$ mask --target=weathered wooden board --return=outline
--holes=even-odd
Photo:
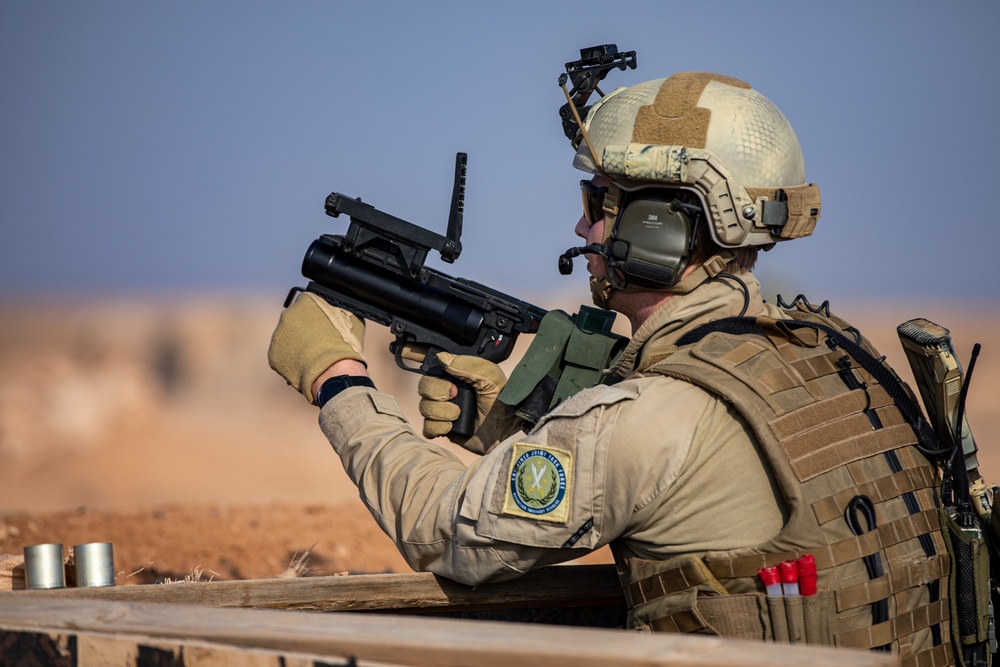
[[[20,591],[20,595],[115,601],[184,603],[209,606],[270,608],[327,611],[394,610],[446,608],[450,611],[587,606],[624,607],[625,602],[613,565],[579,565],[541,568],[514,580],[470,587],[427,573],[363,575],[184,583],[98,588],[72,588],[44,591]]]
[[[292,652],[250,648],[190,640],[157,639],[135,635],[112,635],[84,632],[68,634],[54,634],[32,631],[4,631],[0,628],[0,665],[7,667],[267,667],[357,667],[357,663],[350,660]]]
[[[171,642],[180,650],[181,661],[149,663],[187,665],[188,646],[241,647],[251,651],[321,656],[330,664],[343,664],[353,658],[356,665],[443,666],[474,665],[478,667],[551,667],[559,663],[591,667],[614,665],[629,667],[665,665],[679,667],[784,666],[808,664],[812,667],[899,665],[892,655],[784,645],[744,642],[692,636],[644,635],[623,631],[358,613],[326,614],[258,609],[241,609],[136,602],[126,603],[9,592],[0,594],[0,645],[12,635],[48,637],[65,646],[104,641],[144,643]],[[197,663],[208,667],[229,664],[222,659]]]

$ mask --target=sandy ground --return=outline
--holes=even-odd
[[[54,541],[69,546],[85,542],[112,541],[120,584],[178,579],[199,571],[203,580],[278,576],[296,555],[308,551],[310,573],[407,571],[407,566],[371,518],[316,425],[316,412],[266,366],[266,347],[284,295],[95,300],[72,303],[0,303],[0,553],[20,554],[24,546]],[[835,309],[878,345],[902,376],[910,375],[895,335],[895,325],[914,316],[926,317],[951,329],[963,364],[974,342],[984,344],[967,408],[980,447],[982,467],[988,479],[1000,480],[1000,453],[995,442],[1000,423],[994,397],[1000,389],[1000,346],[992,345],[1000,312],[948,304],[912,303]],[[417,425],[415,376],[396,370],[386,351],[387,333],[374,325],[365,344],[378,386],[393,393]],[[607,552],[598,552],[589,561],[608,561]],[[471,457],[443,443],[467,462]]]

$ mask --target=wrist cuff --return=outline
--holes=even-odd
[[[350,387],[361,386],[376,389],[375,385],[369,377],[362,376],[339,375],[331,378],[325,381],[321,387],[316,397],[316,404],[321,408],[330,400],[344,390]]]

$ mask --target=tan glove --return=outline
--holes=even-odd
[[[283,311],[271,339],[268,355],[269,365],[312,404],[315,400],[311,387],[316,379],[336,362],[346,359],[352,359],[366,364],[363,354],[364,322],[349,312],[331,305],[321,298],[309,292],[303,292],[294,303]]]
[[[479,428],[492,408],[498,395],[506,383],[506,376],[498,365],[478,357],[440,352],[437,358],[443,370],[449,375],[467,383],[475,390],[477,398],[477,411],[475,427]],[[459,406],[450,402],[456,385],[447,378],[424,376],[419,380],[418,389],[421,399],[419,406],[420,413],[424,418],[423,433],[425,437],[431,438],[445,435],[460,445],[464,439],[449,435],[454,422],[459,416]]]

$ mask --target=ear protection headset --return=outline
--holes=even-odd
[[[617,290],[631,286],[651,290],[665,290],[677,284],[689,262],[695,238],[695,227],[701,214],[700,207],[678,201],[675,190],[646,188],[631,192],[624,192],[617,220],[608,245],[609,280]]]

